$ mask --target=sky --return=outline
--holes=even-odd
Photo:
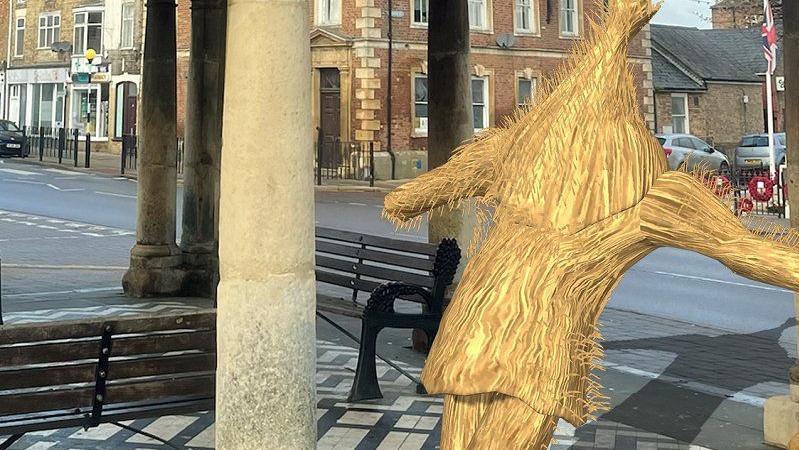
[[[710,0],[664,0],[660,10],[654,17],[652,23],[695,27],[702,28],[710,28],[710,21],[703,20],[702,17],[710,18]]]

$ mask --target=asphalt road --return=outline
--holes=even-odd
[[[78,285],[99,287],[118,284],[120,272],[85,272],[86,267],[103,265],[122,268],[126,265],[135,227],[135,205],[136,183],[131,180],[45,168],[4,158],[0,163],[0,247],[4,267],[3,292],[22,293],[27,289],[24,274],[12,275],[10,287],[4,270],[7,265],[37,264],[45,268],[47,264],[74,265],[76,273],[58,272],[62,283],[54,279],[52,288],[57,289],[68,281]],[[793,315],[793,301],[791,292],[739,277],[720,264],[699,254],[673,249],[659,249],[634,266],[625,276],[609,305],[621,309],[745,333],[777,327]],[[380,218],[382,193],[318,192],[316,196],[316,225],[416,240],[425,239],[424,230],[395,232],[393,226]],[[100,227],[93,231],[73,231],[92,227]],[[69,276],[80,277],[69,281]]]

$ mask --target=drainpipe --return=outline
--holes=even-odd
[[[9,92],[8,73],[8,69],[11,64],[11,48],[12,26],[14,23],[13,15],[14,11],[13,4],[14,0],[9,0],[8,30],[7,51],[6,65],[4,69],[3,104],[3,117],[7,119],[8,117],[8,108],[10,105],[8,97]]]
[[[391,161],[391,179],[395,180],[395,175],[396,157],[393,151],[392,144],[393,113],[392,104],[392,90],[393,80],[392,76],[393,60],[393,10],[392,0],[388,0],[388,73],[387,96],[387,126],[388,130],[387,137],[387,148]]]

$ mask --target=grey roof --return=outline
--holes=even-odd
[[[725,81],[758,82],[762,79],[757,74],[766,71],[766,63],[762,53],[762,39],[758,30],[752,29],[702,29],[652,24],[651,31],[653,47],[665,55],[666,60],[672,60],[702,79],[708,81]],[[653,59],[653,73],[655,68]]]
[[[656,89],[681,90],[700,90],[705,87],[690,77],[683,71],[673,64],[656,49],[652,52],[653,84]]]

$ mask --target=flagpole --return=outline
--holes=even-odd
[[[775,158],[773,120],[772,80],[772,65],[776,65],[775,61],[767,63],[766,74],[767,115],[768,146],[769,150],[769,158],[770,176],[774,180],[777,169],[775,165]],[[770,9],[768,3],[769,0],[764,0],[764,22],[767,21],[767,13]],[[774,52],[772,59],[776,59],[776,52]]]
[[[775,179],[776,168],[775,163],[775,158],[773,116],[772,85],[772,78],[770,70],[767,68],[766,75],[766,84],[767,106],[767,128],[768,134],[769,156],[769,160],[770,174],[772,179]]]

